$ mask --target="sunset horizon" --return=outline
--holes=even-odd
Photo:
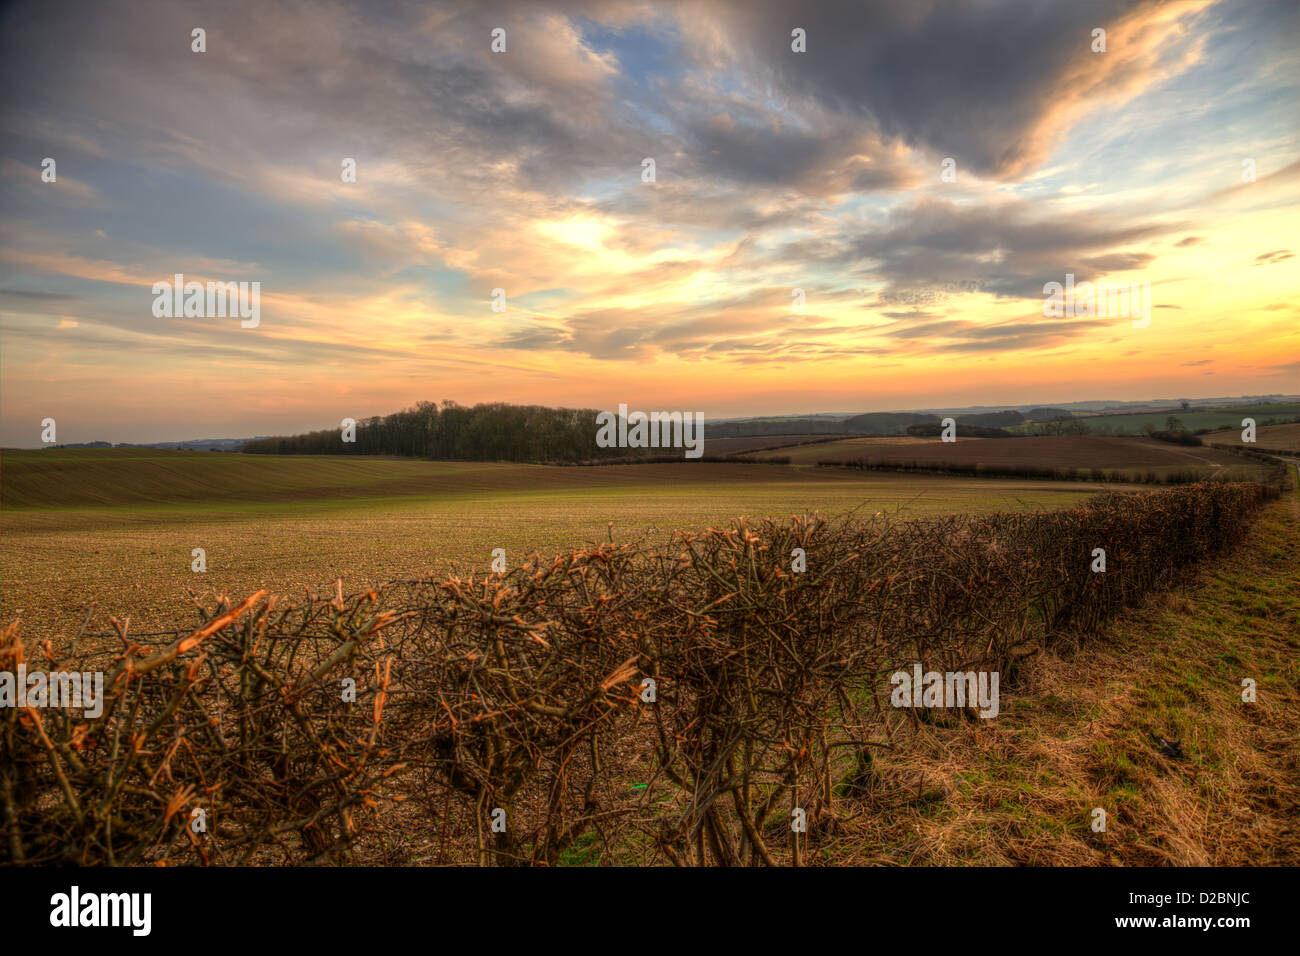
[[[554,2],[473,7],[392,3],[368,15],[326,6],[302,30],[287,9],[237,4],[191,14],[185,6],[12,5],[3,12],[5,217],[0,275],[0,446],[37,446],[43,418],[58,420],[61,441],[160,441],[182,436],[277,434],[396,411],[420,400],[703,410],[707,418],[894,409],[1300,393],[1300,262],[1293,250],[1300,181],[1294,107],[1300,87],[1295,4],[1138,3],[1043,7],[1013,18],[997,7],[814,6]],[[261,320],[155,314],[155,285],[173,280],[258,285]],[[1149,289],[1146,321],[1092,312],[1045,316],[1045,286],[1068,280]],[[56,75],[37,68],[67,41],[81,48]],[[49,27],[64,6],[83,19],[74,41]]]

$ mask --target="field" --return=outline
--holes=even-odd
[[[1238,422],[1236,426],[1201,436],[1207,444],[1234,447],[1268,449],[1291,452],[1300,455],[1300,423],[1264,426],[1258,427],[1254,446],[1241,442],[1241,429]]]
[[[1165,429],[1167,417],[1175,417],[1190,431],[1231,427],[1240,428],[1242,417],[1253,417],[1259,426],[1268,421],[1285,422],[1300,417],[1300,403],[1279,403],[1204,410],[1193,410],[1172,409],[1160,412],[1129,414],[1088,416],[1083,418],[1093,432],[1133,435],[1142,435],[1147,424],[1156,429]],[[1026,426],[1016,426],[1016,430],[1023,430]]]
[[[759,455],[755,457],[777,457],[786,455],[788,447],[825,443],[836,438],[849,436],[779,435],[730,438],[707,439],[705,443],[705,452],[707,456],[738,455],[753,452],[768,452],[768,455]]]
[[[0,620],[20,614],[28,636],[57,638],[77,631],[87,607],[94,605],[88,628],[106,631],[110,614],[131,616],[133,630],[150,631],[190,623],[188,592],[241,596],[261,587],[288,594],[326,587],[339,576],[350,592],[383,580],[436,573],[482,574],[488,570],[492,548],[504,548],[511,564],[531,550],[554,554],[591,541],[663,540],[675,529],[694,530],[748,516],[900,510],[904,515],[1060,508],[1096,492],[1095,484],[879,474],[755,464],[687,463],[583,468],[340,457],[288,457],[149,450],[47,450],[3,453],[3,488],[0,492]],[[206,551],[207,572],[189,570],[194,547]]]
[[[1274,486],[1207,483],[1090,499],[1086,506],[1030,514],[746,523],[697,535],[667,552],[609,545],[478,581],[398,583],[376,592],[290,606],[259,593],[199,617],[182,637],[89,638],[60,668],[110,670],[104,712],[135,719],[128,746],[102,746],[94,718],[7,719],[1,763],[18,782],[1,793],[0,844],[15,862],[135,865],[315,863],[537,865],[1293,864],[1297,853],[1294,722],[1296,715],[1296,498]],[[981,674],[976,698],[898,704],[892,674],[914,661],[958,663]],[[221,823],[193,842],[183,835],[190,801]],[[24,658],[12,626],[0,633],[0,667]],[[787,572],[792,546],[807,549],[805,574]],[[1098,541],[1111,553],[1104,575],[1089,563]],[[1259,702],[1239,697],[1243,673],[1259,683]],[[1105,831],[1088,826],[1098,807],[1109,816]]]
[[[1257,478],[1261,473],[1259,466],[1223,450],[1201,447],[1184,447],[1145,438],[1094,436],[1040,436],[1006,439],[959,438],[950,444],[934,438],[855,438],[822,444],[782,449],[780,454],[789,456],[795,464],[814,464],[819,461],[864,459],[926,463],[974,463],[990,466],[1030,465],[1043,468],[1116,470],[1129,474],[1153,471],[1160,475],[1196,470],[1208,477]]]

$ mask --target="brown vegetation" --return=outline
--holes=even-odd
[[[47,643],[29,653],[11,624],[0,641],[0,669],[106,671],[108,702],[97,719],[73,711],[7,708],[0,712],[0,863],[402,862],[399,849],[384,843],[381,814],[405,814],[438,832],[436,861],[543,865],[588,860],[689,865],[799,863],[834,840],[857,794],[875,779],[874,754],[890,747],[901,713],[885,706],[888,673],[916,662],[935,670],[999,670],[1063,632],[1092,633],[1113,613],[1177,579],[1183,569],[1238,542],[1259,505],[1278,496],[1276,487],[1220,482],[1142,494],[1106,494],[1068,511],[907,521],[805,518],[682,535],[668,552],[611,544],[539,560],[484,579],[401,582],[360,595],[286,605],[259,592],[239,605],[202,610],[202,627],[171,639],[134,637],[118,624],[112,653],[58,653]],[[194,807],[206,811],[207,831],[197,834],[187,825]],[[1090,570],[1096,547],[1107,550],[1107,573]],[[806,812],[807,833],[790,832],[794,809]],[[795,548],[806,551],[807,571],[791,570]]]

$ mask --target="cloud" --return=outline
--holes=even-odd
[[[927,4],[904,0],[836,0],[790,4],[781,0],[756,0],[744,3],[719,2],[681,5],[679,17],[697,27],[689,34],[697,65],[725,60],[733,69],[754,69],[785,95],[800,94],[841,115],[854,115],[870,122],[885,136],[897,137],[936,156],[953,156],[961,168],[1000,178],[1018,176],[1044,163],[1068,127],[1093,110],[1119,105],[1196,63],[1201,43],[1185,27],[1205,7],[1192,2],[1156,3],[1027,4],[1007,1],[964,4]],[[807,30],[808,53],[792,54],[786,22]],[[1092,29],[1105,26],[1109,45],[1105,54],[1091,52]]]
[[[0,288],[0,298],[7,298],[40,303],[48,302],[53,303],[71,301],[81,297],[69,294],[40,291],[9,289]]]
[[[1087,258],[1081,260],[1085,265],[1102,273],[1126,271],[1143,268],[1155,259],[1154,254],[1125,252]]]
[[[929,198],[893,208],[883,221],[852,236],[836,236],[790,243],[772,258],[804,258],[851,270],[854,274],[883,281],[886,300],[910,293],[932,293],[937,299],[966,290],[1019,298],[1042,298],[1044,282],[1063,281],[1066,273],[1074,273],[1077,281],[1092,280],[1097,273],[1147,267],[1156,257],[1149,253],[1120,252],[1097,254],[1101,250],[1151,238],[1182,228],[1178,224],[1150,222],[1083,211],[1044,213],[1031,202],[1014,198],[970,206]]]
[[[305,397],[343,368],[358,394],[420,394],[431,368],[463,367],[471,384],[509,367],[512,390],[544,384],[583,393],[601,373],[618,382],[661,373],[675,361],[711,364],[710,386],[768,389],[762,366],[843,361],[827,379],[860,382],[855,362],[896,356],[924,378],[932,355],[952,355],[937,380],[1008,353],[1070,346],[1095,361],[1109,324],[1039,320],[1043,283],[1129,272],[1156,285],[1180,281],[1180,311],[1162,369],[1202,352],[1207,294],[1242,277],[1277,280],[1262,302],[1285,294],[1290,237],[1281,226],[1300,165],[1280,106],[1294,88],[1296,55],[1242,65],[1241,50],[1285,32],[1297,15],[1284,4],[1229,17],[1226,4],[882,0],[601,0],[375,0],[362,6],[309,0],[145,3],[18,0],[6,8],[0,40],[0,189],[6,392],[48,400],[64,365],[122,383],[162,410],[177,368],[197,368],[203,355],[229,368],[284,372],[257,400],[272,403],[281,390]],[[262,281],[264,322],[254,337],[223,327],[159,323],[148,313],[151,283],[179,271],[192,279]],[[1247,147],[1259,156],[1259,182],[1213,193]],[[1171,278],[1161,253],[1192,246],[1197,267]],[[1241,304],[1282,348],[1286,315],[1266,324],[1262,305]],[[38,157],[58,157],[59,185],[40,184]],[[208,30],[208,53],[191,53],[188,33],[197,22]],[[1191,157],[1179,146],[1191,139],[1234,155]],[[1265,274],[1224,235],[1256,242]],[[789,51],[791,26],[808,30],[809,53]],[[939,159],[957,159],[957,183],[939,180]],[[1107,53],[1090,52],[1092,27],[1108,30]],[[492,27],[507,29],[508,52],[490,52]],[[358,182],[340,181],[342,158],[357,159]],[[509,296],[504,316],[488,310],[492,288]],[[1200,259],[1233,248],[1228,271]],[[792,313],[791,289],[806,291],[807,313]],[[657,181],[641,182],[643,158],[656,159]],[[67,22],[94,41],[68,47]],[[562,391],[523,400],[578,401]]]
[[[1210,197],[1210,201],[1221,201],[1240,198],[1252,194],[1272,194],[1280,191],[1295,192],[1300,185],[1300,160],[1296,160],[1276,170],[1257,177],[1255,181],[1236,184],[1213,193]]]

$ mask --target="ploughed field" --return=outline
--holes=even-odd
[[[1256,442],[1252,445],[1241,442],[1242,429],[1238,427],[1210,433],[1201,436],[1206,444],[1230,447],[1272,449],[1300,455],[1300,423],[1258,426],[1256,432]]]
[[[945,463],[999,467],[1029,466],[1041,468],[1117,471],[1136,477],[1152,472],[1162,476],[1172,473],[1195,471],[1206,477],[1256,480],[1265,472],[1258,464],[1219,448],[1182,446],[1143,437],[1093,436],[1040,436],[1017,438],[968,438],[959,436],[955,442],[946,443],[937,438],[852,438],[839,441],[781,449],[779,454],[789,456],[795,464],[815,464],[820,461],[846,461],[859,459],[937,465]]]
[[[849,435],[829,436],[811,434],[789,435],[769,435],[729,438],[707,438],[706,431],[705,454],[709,456],[724,456],[737,455],[755,452],[767,452],[767,455],[756,455],[755,457],[777,457],[786,456],[789,446],[814,445],[839,438],[853,437]]]
[[[1300,403],[1276,403],[1248,405],[1207,409],[1191,409],[1167,408],[1143,412],[1081,416],[1094,432],[1107,432],[1119,435],[1143,435],[1147,425],[1157,429],[1165,429],[1168,417],[1175,417],[1188,430],[1195,431],[1203,429],[1240,427],[1242,417],[1252,417],[1261,426],[1268,422],[1285,422],[1300,416]],[[1019,430],[1026,426],[1014,426]]]
[[[346,592],[394,578],[488,572],[492,549],[504,547],[510,567],[530,551],[552,554],[597,541],[666,540],[674,530],[697,530],[736,518],[861,511],[897,512],[903,517],[938,513],[1052,509],[1069,506],[1099,490],[1095,483],[884,474],[762,464],[695,462],[625,466],[571,467],[328,456],[266,456],[139,449],[4,451],[0,464],[0,622],[21,615],[24,636],[66,641],[86,619],[89,632],[107,631],[109,615],[130,616],[133,633],[188,626],[196,619],[187,592],[208,598],[224,592],[238,599],[262,587],[289,595],[322,588],[342,576]],[[191,571],[193,548],[206,551],[206,573]]]

